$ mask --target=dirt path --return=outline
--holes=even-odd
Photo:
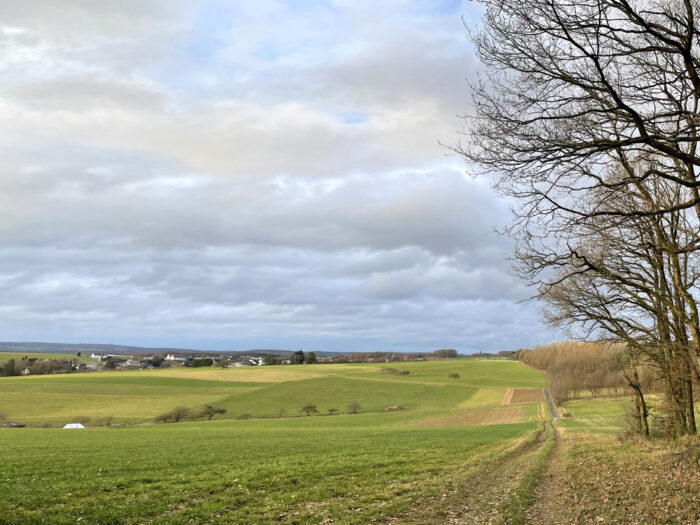
[[[555,428],[555,446],[549,459],[541,481],[534,491],[535,500],[527,514],[527,523],[534,525],[561,525],[562,518],[560,510],[561,498],[563,461],[569,444],[568,438],[564,430]]]
[[[423,501],[413,506],[409,512],[391,519],[389,523],[416,524],[495,524],[500,521],[502,504],[507,500],[511,491],[515,489],[523,476],[531,467],[533,459],[547,442],[544,429],[535,439],[522,443],[495,461],[489,462],[466,480],[462,486],[448,494],[443,494],[440,500]]]

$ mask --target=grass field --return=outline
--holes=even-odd
[[[59,426],[78,416],[90,416],[92,426],[108,416],[131,424],[120,428],[95,427],[76,431],[47,428],[0,429],[0,494],[0,524],[62,523],[238,523],[485,523],[502,524],[619,523],[694,523],[700,521],[697,503],[700,475],[669,464],[669,450],[653,442],[640,445],[617,440],[625,410],[625,397],[572,400],[563,406],[571,417],[546,423],[548,411],[535,390],[522,391],[512,402],[517,389],[542,389],[545,374],[511,361],[452,360],[395,365],[409,375],[383,375],[380,365],[323,365],[229,369],[179,369],[0,378],[0,410],[12,419],[38,426],[46,422]],[[153,424],[152,417],[181,404],[194,410],[206,404],[227,408],[222,420]],[[309,402],[316,405],[320,415],[305,417],[298,409]],[[355,400],[363,406],[359,414],[347,414],[347,405]],[[385,412],[391,406],[403,406],[406,410]],[[327,415],[330,408],[338,408],[340,415]],[[448,376],[455,371],[461,376],[457,382]],[[235,419],[249,413],[250,419]]]
[[[322,414],[333,408],[343,413],[349,404],[356,401],[362,405],[364,413],[379,413],[389,406],[399,405],[407,408],[402,417],[407,420],[436,417],[451,412],[499,405],[509,387],[542,387],[544,382],[544,374],[510,361],[488,361],[456,360],[402,364],[398,368],[411,372],[406,376],[389,376],[381,373],[381,365],[336,365],[290,366],[220,369],[192,369],[186,368],[3,378],[0,382],[1,411],[8,419],[20,421],[32,426],[50,425],[61,426],[78,417],[89,417],[94,423],[107,418],[128,423],[145,422],[180,405],[194,410],[208,403],[226,409],[228,418],[249,414],[252,418],[299,415],[301,405],[314,403]],[[457,382],[447,377],[450,372],[458,372],[462,378]]]
[[[542,388],[545,375],[514,362],[457,360],[397,365],[411,374],[392,377],[381,373],[381,365],[331,365],[229,369],[178,369],[6,378],[0,379],[0,399],[7,418],[32,424],[63,424],[78,416],[90,416],[93,424],[108,416],[138,425],[121,428],[90,428],[78,432],[51,428],[0,429],[0,443],[4,456],[0,487],[0,523],[184,523],[188,522],[259,523],[278,521],[294,523],[365,523],[404,518],[421,502],[440,500],[473,485],[473,478],[517,451],[523,470],[535,450],[525,446],[538,434],[544,413],[540,402],[507,407],[500,405],[508,388]],[[227,409],[226,419],[249,413],[253,419],[155,425],[149,422],[154,416],[180,404],[195,409],[206,403]],[[306,417],[298,411],[303,404],[314,403],[322,415],[333,407],[344,413],[353,400],[363,405],[360,414]],[[404,406],[404,411],[384,412],[387,406]],[[461,374],[458,382],[448,377],[453,371]],[[504,415],[499,412],[510,407],[518,410]],[[434,512],[444,512],[444,506],[433,505]],[[525,471],[510,478],[516,484]]]
[[[504,444],[535,429],[532,423],[483,427],[416,429],[378,427],[376,419],[360,415],[337,418],[354,419],[353,426],[334,427],[329,418],[299,418],[282,422],[261,421],[202,423],[115,429],[96,429],[78,432],[30,429],[20,443],[4,432],[0,438],[6,459],[1,489],[0,522],[9,523],[40,521],[55,523],[144,523],[153,520],[163,523],[218,521],[233,523],[270,523],[278,520],[299,523],[321,523],[329,518],[341,522],[364,523],[376,522],[401,512],[422,498],[433,497],[466,478],[478,462],[497,454]]]

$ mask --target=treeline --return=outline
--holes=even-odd
[[[555,402],[559,403],[571,399],[576,399],[584,392],[594,397],[605,395],[621,395],[630,391],[630,362],[624,345],[617,344],[613,345],[590,342],[576,342],[566,341],[543,345],[538,345],[531,349],[526,349],[518,351],[518,359],[527,365],[547,372],[547,383],[549,392]],[[647,392],[653,391],[654,383],[654,372],[649,366],[640,366],[637,370],[640,386]]]
[[[451,349],[441,349],[428,353],[408,353],[386,352],[366,352],[354,353],[336,357],[332,360],[336,363],[356,363],[379,362],[408,362],[424,360],[432,360],[457,358],[458,354],[457,350]]]
[[[577,335],[626,345],[623,373],[635,393],[638,430],[649,436],[649,415],[642,373],[649,368],[657,380],[653,386],[665,399],[654,407],[655,418],[663,418],[667,436],[697,435],[695,391],[700,381],[700,195],[698,139],[700,132],[700,35],[697,30],[700,3],[662,0],[650,2],[557,2],[501,0],[487,3],[484,24],[471,38],[487,72],[472,92],[476,113],[468,116],[466,148],[458,150],[474,170],[497,175],[495,185],[501,194],[514,198],[513,223],[505,228],[515,244],[513,270],[533,288],[547,324]]]
[[[11,359],[4,363],[0,363],[0,376],[5,377],[17,376],[25,374],[38,375],[70,373],[77,366],[74,362],[63,360],[54,360],[31,358],[23,358],[17,360]]]

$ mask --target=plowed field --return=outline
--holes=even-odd
[[[544,390],[540,388],[516,388],[514,389],[509,389],[504,400],[504,404],[510,404],[532,402],[545,401]]]

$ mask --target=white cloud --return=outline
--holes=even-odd
[[[96,340],[134,343],[230,347],[273,346],[292,348],[307,345],[329,349],[423,349],[447,345],[469,350],[526,346],[544,334],[530,307],[512,303],[527,294],[502,262],[510,244],[491,230],[505,220],[505,205],[494,197],[485,182],[466,179],[438,141],[455,142],[456,114],[466,110],[465,77],[477,69],[463,40],[460,13],[470,13],[468,4],[435,3],[431,9],[412,1],[365,4],[338,2],[291,7],[282,1],[248,2],[53,2],[32,0],[4,6],[0,37],[5,52],[0,59],[0,285],[4,298],[0,326],[8,339]]]

